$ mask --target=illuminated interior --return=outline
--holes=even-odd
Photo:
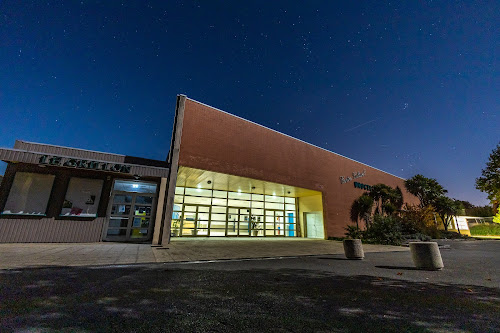
[[[285,185],[208,171],[184,167],[179,167],[174,202],[171,230],[172,237],[191,237],[196,236],[215,237],[236,236],[259,237],[299,237],[324,238],[324,233],[321,192]]]

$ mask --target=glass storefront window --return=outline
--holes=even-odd
[[[55,177],[54,175],[41,174],[21,172],[16,172],[13,183],[2,214],[38,215],[44,215],[45,213]]]
[[[103,184],[103,180],[99,179],[92,179],[72,177],[69,182],[62,208],[60,214],[60,215],[65,216],[96,217],[99,203]],[[119,198],[115,198],[115,203],[117,199],[122,202],[130,202],[130,196],[119,196]]]
[[[171,229],[173,236],[275,236],[298,237],[296,230],[296,213],[295,198],[288,198],[272,195],[254,194],[192,188],[182,188],[176,187],[175,203]]]

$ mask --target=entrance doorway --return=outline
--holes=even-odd
[[[148,241],[151,237],[153,222],[155,217],[156,199],[156,192],[157,184],[153,183],[123,180],[115,180],[108,210],[108,223],[106,233],[104,240],[113,241]]]
[[[304,215],[306,223],[306,232],[307,238],[317,238],[324,239],[324,232],[322,214],[319,212],[305,212]]]
[[[209,224],[210,206],[192,205],[185,205],[184,209],[184,213],[181,217],[181,236],[208,236],[209,228]]]

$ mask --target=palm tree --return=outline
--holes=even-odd
[[[364,219],[366,224],[369,225],[369,217],[371,213],[373,205],[373,198],[367,194],[363,194],[357,199],[353,203],[351,207],[350,215],[351,221],[356,222],[357,227],[359,230],[359,220]]]

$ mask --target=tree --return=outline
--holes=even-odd
[[[409,179],[405,180],[405,186],[408,192],[416,196],[420,201],[420,208],[433,204],[436,199],[442,196],[447,192],[435,179],[423,177],[425,176],[418,174]]]
[[[399,210],[400,210],[403,204],[403,197],[401,189],[398,186],[394,189],[388,185],[382,184],[375,184],[372,188],[368,194],[376,204],[375,214],[390,215]]]
[[[476,189],[477,189],[488,194],[488,199],[492,202],[494,212],[498,209],[500,202],[500,142],[489,156],[489,160],[486,164],[486,168],[482,170],[482,177],[476,178]]]
[[[357,199],[353,203],[351,207],[350,216],[351,220],[356,223],[358,230],[359,228],[359,220],[363,218],[368,226],[369,222],[369,217],[371,213],[373,205],[373,200],[368,194],[363,194]]]
[[[449,198],[445,196],[440,196],[434,200],[433,205],[437,213],[441,219],[443,223],[446,232],[451,223],[453,217],[457,215],[462,208],[461,203],[455,200]]]

